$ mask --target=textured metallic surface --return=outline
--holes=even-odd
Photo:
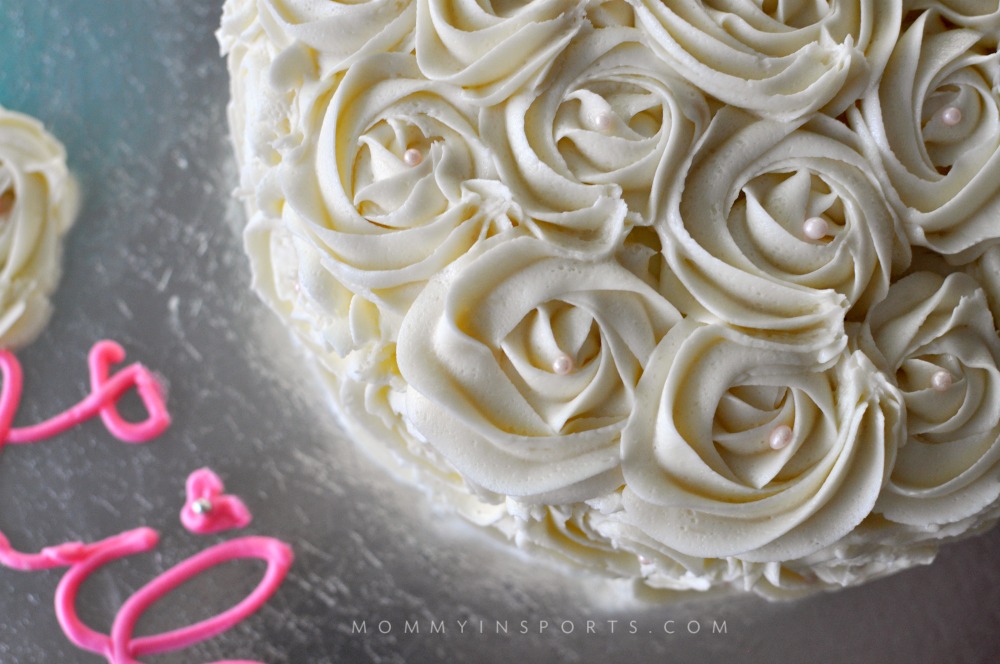
[[[495,543],[453,517],[440,515],[414,490],[396,483],[339,434],[301,359],[264,307],[247,291],[249,277],[239,242],[240,211],[229,199],[237,178],[226,135],[227,76],[213,34],[220,15],[220,0],[0,0],[0,104],[38,116],[65,143],[84,194],[83,210],[67,242],[64,281],[55,298],[57,312],[44,335],[21,354],[27,385],[19,422],[34,422],[82,398],[87,386],[86,351],[99,337],[117,338],[131,355],[167,376],[175,424],[163,438],[142,447],[117,443],[95,421],[45,444],[6,449],[0,459],[0,527],[22,551],[76,538],[91,540],[145,524],[162,531],[158,550],[112,564],[86,584],[80,600],[81,617],[104,632],[124,598],[161,571],[227,535],[204,538],[185,533],[177,520],[188,472],[211,466],[255,513],[251,531],[291,542],[298,558],[284,586],[262,611],[232,631],[183,653],[150,658],[158,662],[190,662],[243,657],[272,662],[590,661],[739,662],[989,662],[1000,656],[1000,530],[947,548],[934,565],[841,593],[776,606],[751,598],[672,606],[609,605],[601,584],[568,578]],[[100,661],[77,650],[62,636],[51,605],[60,572],[23,573],[0,569],[0,663]],[[262,565],[239,563],[221,567],[171,596],[140,623],[139,633],[152,633],[191,623],[240,600],[262,574]],[[406,621],[419,625],[420,634],[406,633]],[[427,632],[443,620],[444,634]],[[364,620],[368,634],[351,633]]]

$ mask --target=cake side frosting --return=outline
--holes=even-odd
[[[349,4],[295,0],[229,0],[219,35],[232,75],[231,125],[248,217],[245,238],[256,289],[306,346],[337,410],[371,452],[476,523],[495,527],[518,544],[615,576],[674,590],[742,589],[776,597],[850,585],[932,560],[939,544],[988,528],[1000,510],[1000,413],[997,408],[999,195],[992,173],[998,135],[997,29],[988,10],[959,20],[960,6],[851,1],[826,10],[824,5],[779,2],[773,10],[721,2],[534,2],[486,4],[453,0]],[[906,98],[904,113],[885,110]]]

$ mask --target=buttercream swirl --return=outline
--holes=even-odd
[[[46,131],[39,121],[27,115],[0,108],[0,348],[20,347],[34,339],[47,322],[51,312],[49,297],[56,287],[61,266],[62,237],[72,224],[78,207],[78,194],[75,181],[67,170],[65,148]]]
[[[1000,239],[996,218],[1000,213],[1000,181],[996,176],[1000,163],[1000,60],[995,50],[981,46],[979,33],[969,30],[948,30],[932,11],[922,14],[898,41],[879,87],[864,97],[858,111],[851,111],[851,122],[862,137],[865,151],[880,168],[887,195],[901,217],[911,242],[953,257],[955,261],[966,262]]]
[[[478,0],[414,0],[417,6],[416,55],[421,70],[428,79],[442,81],[461,87],[468,98],[485,106],[499,103],[522,85],[530,82],[549,68],[554,58],[569,42],[583,24],[583,2],[579,0],[496,0],[489,2]]]
[[[934,9],[950,22],[961,27],[977,30],[989,44],[996,45],[1000,32],[1000,0],[907,0],[906,4],[910,10],[923,9]]]
[[[463,261],[428,283],[404,319],[396,350],[401,375],[408,384],[407,416],[417,430],[476,488],[530,502],[570,503],[606,493],[620,486],[619,434],[633,411],[633,391],[657,342],[680,317],[676,309],[651,287],[612,260],[589,262],[561,256],[548,244],[530,237],[511,240],[502,241]]]
[[[352,291],[384,299],[394,311],[402,309],[411,297],[409,291],[372,293],[422,283],[483,238],[517,226],[520,213],[507,188],[495,179],[496,173],[488,150],[479,138],[474,108],[462,99],[455,88],[422,78],[411,55],[379,54],[363,59],[351,67],[324,108],[320,97],[317,110],[303,116],[317,118],[306,147],[282,165],[282,186],[289,204],[283,208],[285,223],[318,246],[329,269]]]
[[[482,111],[481,132],[495,153],[500,177],[509,185],[526,212],[537,220],[543,234],[562,244],[583,238],[592,245],[603,246],[616,241],[625,223],[649,225],[662,197],[709,120],[708,106],[700,93],[651,52],[641,31],[629,28],[606,28],[582,33],[556,62],[548,79],[540,87],[524,89],[500,105]]]
[[[775,119],[794,120],[819,110],[835,116],[848,107],[879,75],[898,35],[902,12],[898,3],[885,3],[874,0],[848,0],[844,2],[785,0],[769,3],[728,0],[682,0],[666,3],[656,0],[629,0],[635,9],[639,24],[650,33],[663,58],[694,84],[724,102]]]
[[[665,256],[674,273],[699,306],[715,318],[736,326],[795,336],[798,342],[829,348],[824,357],[844,346],[843,316],[860,317],[871,303],[879,301],[886,293],[895,264],[902,266],[909,260],[909,248],[865,158],[852,147],[853,136],[842,124],[821,115],[797,129],[791,124],[757,119],[730,107],[718,112],[692,160],[681,191],[669,208],[667,222],[661,228]],[[804,236],[804,223],[811,218],[822,218],[828,227],[826,236],[815,240]]]
[[[848,533],[869,514],[893,464],[904,426],[902,398],[861,352],[842,355],[835,366],[824,371],[815,362],[814,355],[749,337],[717,325],[701,326],[687,320],[670,331],[650,359],[636,394],[636,411],[648,415],[632,419],[622,435],[622,463],[625,480],[624,501],[628,520],[665,545],[686,555],[710,557],[736,556],[744,560],[761,562],[793,559],[813,553]],[[785,448],[771,449],[769,436],[779,426],[790,427],[792,435]]]
[[[280,70],[294,61],[304,67],[310,67],[309,60],[314,58],[321,76],[346,68],[351,62],[373,53],[391,51],[409,51],[412,47],[412,38],[416,17],[416,3],[411,0],[322,0],[257,0],[260,22],[271,42],[280,52],[270,69],[283,78]],[[312,51],[308,56],[302,57],[300,49],[303,45]]]
[[[276,312],[288,321],[297,335],[321,357],[333,354],[342,358],[370,344],[386,343],[391,337],[390,329],[373,303],[345,287],[325,266],[317,248],[303,239],[290,234],[278,220],[258,213],[248,224],[244,238],[253,274],[253,286]]]
[[[988,304],[993,316],[995,329],[1000,329],[1000,245],[995,245],[986,251],[973,263],[969,265],[967,269],[974,276],[985,292]]]
[[[886,374],[895,376],[906,402],[908,443],[902,448],[877,510],[892,520],[914,525],[938,524],[957,521],[979,512],[1000,497],[1000,358],[1000,344],[986,300],[985,294],[973,278],[960,272],[946,277],[921,271],[894,283],[887,299],[871,312],[869,329],[861,337],[862,347],[883,364]],[[935,380],[946,374],[947,380],[935,386]]]

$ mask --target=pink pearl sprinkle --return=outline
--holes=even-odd
[[[803,221],[802,233],[808,239],[816,241],[826,237],[829,231],[829,226],[826,220],[820,217],[812,217]]]
[[[941,119],[944,124],[948,126],[957,126],[962,120],[962,113],[959,108],[952,106],[945,108],[941,115]]]
[[[940,370],[934,373],[931,378],[931,387],[936,391],[943,392],[949,389],[953,383],[953,376],[948,371]]]
[[[594,121],[595,125],[600,131],[605,132],[610,131],[614,126],[614,120],[610,113],[600,113],[595,116]]]
[[[573,360],[567,355],[562,355],[554,361],[552,366],[554,373],[561,375],[566,375],[573,371],[574,365]]]
[[[415,167],[422,163],[423,159],[423,155],[421,151],[415,148],[411,148],[404,151],[403,160],[406,165],[410,167]]]
[[[792,429],[787,425],[778,425],[771,433],[769,437],[769,446],[774,450],[780,450],[786,447],[792,442],[793,434]]]

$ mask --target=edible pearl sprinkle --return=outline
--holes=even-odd
[[[614,125],[614,121],[609,113],[600,113],[595,116],[594,121],[595,124],[600,131],[610,131]]]
[[[195,501],[192,505],[192,510],[197,514],[205,514],[211,511],[213,507],[211,501],[205,498],[202,498]]]
[[[556,374],[563,375],[569,374],[573,370],[574,366],[573,360],[567,355],[562,355],[555,360],[552,366],[553,370]]]
[[[952,386],[953,382],[953,377],[948,371],[940,370],[934,373],[931,378],[931,386],[935,391],[944,392]]]
[[[819,217],[811,217],[803,222],[802,232],[805,237],[811,240],[819,240],[823,238],[828,234],[829,226],[825,219]]]
[[[945,109],[941,115],[941,119],[944,124],[948,126],[957,126],[962,120],[962,111],[958,108],[953,106]]]
[[[406,165],[412,167],[418,166],[423,160],[423,155],[419,149],[411,148],[404,151],[403,160]]]
[[[786,447],[792,442],[793,434],[792,429],[787,425],[778,425],[771,433],[769,437],[769,446],[774,450],[780,450]]]

